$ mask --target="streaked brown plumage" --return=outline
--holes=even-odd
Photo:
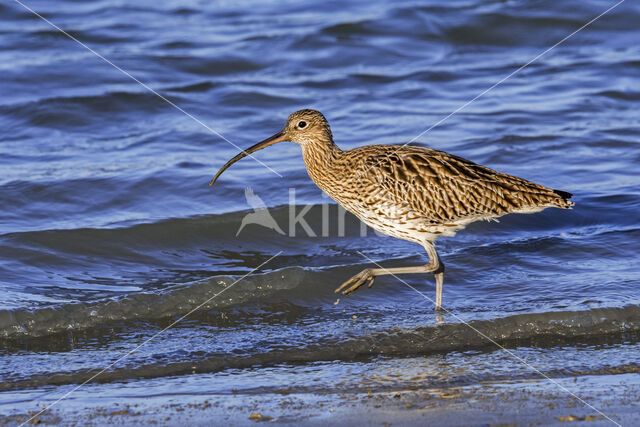
[[[377,275],[434,272],[436,279],[436,307],[440,309],[444,267],[433,245],[434,240],[440,236],[451,236],[470,222],[495,218],[510,213],[533,213],[548,207],[571,208],[571,194],[539,185],[521,178],[501,173],[457,156],[438,150],[413,146],[373,145],[343,151],[334,143],[329,124],[320,112],[306,109],[298,111],[290,115],[284,128],[281,132],[237,155],[223,166],[211,182],[211,186],[222,172],[237,160],[264,147],[286,140],[298,143],[302,148],[303,158],[309,175],[318,187],[369,226],[388,235],[421,244],[427,251],[430,261],[424,266],[383,269],[365,269],[335,290],[348,296],[365,283],[371,287]]]

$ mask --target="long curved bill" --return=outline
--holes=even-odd
[[[257,151],[279,142],[286,140],[286,135],[284,132],[280,132],[268,138],[241,152],[234,157],[225,164],[217,173],[214,177],[209,184],[209,186],[212,186],[221,174],[228,168],[233,164],[239,160]]]

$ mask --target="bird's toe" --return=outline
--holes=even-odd
[[[352,277],[346,281],[344,283],[334,290],[334,293],[339,293],[345,288],[355,281],[355,279],[356,281],[358,276],[357,275]]]
[[[352,277],[335,290],[335,294],[341,292],[346,296],[350,295],[356,291],[359,288],[365,284],[370,288],[373,285],[374,277],[369,270],[363,270],[363,271]]]

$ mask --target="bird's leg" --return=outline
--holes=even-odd
[[[435,306],[435,310],[438,311],[442,310],[442,295],[443,287],[444,271],[444,267],[441,263],[441,269],[435,273],[436,291]]]
[[[374,279],[377,276],[392,274],[426,273],[435,271],[438,268],[429,263],[424,265],[408,267],[386,268],[368,268],[353,276],[334,291],[336,293],[342,292],[345,295],[350,295],[366,283],[368,287],[372,287]],[[350,284],[351,286],[347,288]]]
[[[435,273],[436,285],[436,292],[435,309],[440,311],[442,304],[442,294],[444,271],[444,266],[431,242],[426,242],[424,246],[429,256],[430,262],[424,265],[408,267],[384,268],[368,268],[364,270],[352,277],[335,290],[335,294],[341,292],[345,295],[349,295],[365,284],[369,287],[373,286],[374,278],[377,276],[392,274],[428,273],[432,272]]]

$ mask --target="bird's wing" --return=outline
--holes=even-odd
[[[419,147],[391,147],[387,150],[364,157],[365,162],[371,165],[367,177],[375,184],[385,189],[384,197],[389,198],[415,218],[421,217],[431,223],[443,223],[459,221],[468,218],[491,218],[514,212],[521,212],[549,206],[570,207],[573,203],[566,200],[568,193],[562,193],[515,176],[504,174],[457,156],[436,150]]]
[[[246,187],[248,188],[245,188],[245,196],[248,204],[255,210],[267,209],[266,205],[260,197],[256,195],[250,187]]]

